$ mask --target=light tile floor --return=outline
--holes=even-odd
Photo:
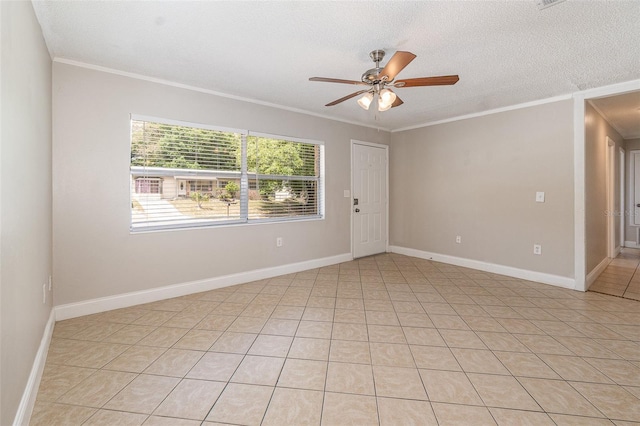
[[[594,281],[589,290],[597,292],[636,300],[640,301],[640,249],[624,248],[618,256],[614,259],[611,262],[599,277]]]
[[[109,312],[57,322],[31,423],[35,425],[211,425],[215,424],[270,425],[434,425],[438,424],[627,425],[640,421],[640,302],[590,292],[584,293],[399,255],[385,254],[343,264]]]

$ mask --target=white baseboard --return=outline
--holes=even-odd
[[[612,259],[608,257],[605,257],[594,269],[587,274],[585,286],[585,291],[589,289],[589,288],[598,277],[606,268],[608,266]]]
[[[396,246],[390,246],[391,252],[419,258],[455,265],[508,276],[552,285],[570,289],[575,289],[575,279],[573,278],[538,272],[501,265],[489,263],[481,261],[434,253],[408,248]]]
[[[622,247],[621,246],[617,246],[614,250],[614,253],[613,258],[617,257],[621,252]]]
[[[39,387],[46,361],[47,355],[55,324],[55,310],[52,309],[48,320],[46,324],[41,342],[32,366],[32,368],[19,405],[13,424],[15,426],[28,426],[35,403]]]
[[[225,287],[273,277],[331,265],[353,260],[352,253],[345,254],[256,270],[206,279],[139,291],[121,294],[73,303],[55,306],[55,319],[59,321],[66,319],[147,303]]]
[[[624,247],[629,248],[640,248],[640,244],[639,246],[635,241],[625,241],[624,243]]]

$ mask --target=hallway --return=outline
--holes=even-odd
[[[640,301],[640,274],[639,270],[640,262],[640,249],[627,248],[623,248],[621,252],[609,265],[590,287],[589,291],[611,295]]]

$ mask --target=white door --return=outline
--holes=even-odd
[[[387,244],[387,201],[388,197],[387,188],[387,147],[381,145],[363,144],[354,142],[352,146],[352,207],[353,233],[352,238],[353,254],[354,258],[358,258],[386,252]]]
[[[186,186],[187,185],[186,181],[182,180],[178,180],[178,196],[185,197],[187,193]]]

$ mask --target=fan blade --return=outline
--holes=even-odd
[[[396,99],[391,106],[391,108],[399,106],[403,104],[404,103],[400,98],[396,96]]]
[[[448,76],[442,76],[428,77],[416,78],[401,80],[395,82],[395,87],[412,87],[425,86],[448,85],[452,85],[459,81],[458,75],[450,75]]]
[[[357,85],[368,85],[365,83],[360,81],[350,80],[339,79],[329,78],[317,77],[316,77],[309,78],[309,81],[327,82],[334,83],[350,84]]]
[[[324,106],[333,106],[347,100],[364,93],[368,92],[370,90],[366,89],[368,90],[363,90],[355,92],[351,94],[327,104]]]
[[[417,56],[410,52],[401,51],[397,51],[389,61],[379,75],[380,79],[384,76],[388,77],[387,81],[392,81],[398,73],[404,69],[404,68]]]

